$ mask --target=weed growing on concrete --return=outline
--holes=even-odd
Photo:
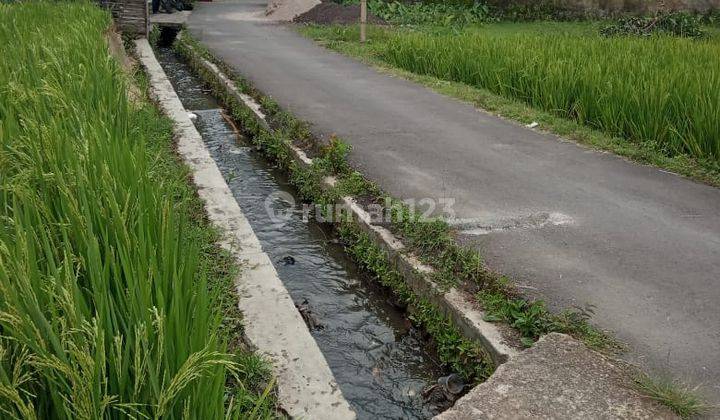
[[[339,179],[336,185],[335,190],[338,197],[350,196],[360,198],[368,198],[379,203],[381,197],[384,197],[384,194],[376,184],[367,180],[360,172],[352,171]]]
[[[542,335],[552,332],[571,334],[583,340],[588,347],[601,350],[621,351],[622,347],[617,341],[592,326],[589,321],[592,315],[592,309],[585,309],[567,310],[557,314],[549,313],[543,301],[530,301],[519,298],[511,298],[499,292],[480,291],[476,296],[487,313],[485,320],[493,322],[501,321],[506,322],[518,330],[522,336],[522,341],[525,346],[529,346]]]
[[[347,158],[350,151],[350,146],[335,136],[330,137],[329,144],[321,146],[321,155],[319,159],[320,164],[323,169],[330,173],[340,175],[347,175],[350,171],[350,167],[347,162]]]
[[[452,235],[449,225],[441,219],[433,219],[425,220],[402,203],[395,201],[392,207],[392,224],[394,228],[403,238],[410,249],[424,262],[432,266],[436,269],[433,280],[440,285],[446,288],[453,287],[468,282],[484,290],[495,290],[500,286],[495,277],[485,269],[481,256],[474,250],[457,245]]]
[[[693,418],[697,417],[709,411],[712,407],[706,404],[702,398],[698,396],[697,389],[690,388],[678,382],[670,380],[655,379],[645,375],[640,375],[633,381],[637,390],[673,410],[679,416],[684,419]]]

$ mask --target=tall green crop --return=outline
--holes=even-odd
[[[172,183],[152,176],[155,162],[148,152],[148,128],[156,124],[151,115],[127,100],[125,76],[109,54],[104,34],[110,24],[109,15],[89,3],[46,3],[0,4],[0,274],[0,409],[3,417],[43,418],[159,417],[222,418],[226,413],[226,380],[241,367],[235,357],[227,353],[225,341],[219,337],[220,314],[214,312],[206,277],[198,266],[200,251],[190,236],[187,193],[180,196]]]
[[[486,30],[480,32],[468,30],[457,34],[439,34],[399,31],[375,46],[378,56],[389,63],[409,71],[485,88],[497,94],[522,100],[535,107],[574,119],[610,134],[647,144],[668,155],[685,154],[699,158],[720,159],[720,43],[712,39],[700,41],[657,36],[643,39],[572,35],[547,31],[537,33]]]

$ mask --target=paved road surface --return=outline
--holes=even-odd
[[[480,248],[490,265],[546,299],[554,308],[591,304],[596,306],[594,322],[613,331],[633,349],[629,357],[652,370],[702,384],[713,399],[720,401],[720,191],[650,167],[641,166],[530,130],[479,111],[468,105],[442,96],[410,82],[383,75],[362,64],[314,45],[287,27],[259,21],[252,15],[264,7],[264,1],[219,2],[198,3],[188,22],[191,32],[256,86],[299,117],[311,123],[315,133],[324,137],[336,133],[353,145],[351,161],[388,192],[402,198],[449,197],[457,199],[454,208],[460,218],[467,219],[465,240]]]

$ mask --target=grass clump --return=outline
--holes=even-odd
[[[658,379],[645,375],[640,375],[634,379],[635,388],[640,392],[652,399],[668,407],[679,416],[684,419],[695,418],[704,414],[710,411],[712,407],[705,403],[703,399],[699,396],[696,389],[687,387],[687,386],[676,381],[662,379]]]
[[[456,243],[449,226],[443,219],[424,219],[418,214],[396,200],[392,205],[391,211],[392,225],[393,229],[402,236],[406,245],[424,262],[434,267],[436,271],[433,275],[433,280],[442,287],[447,288],[469,283],[478,288],[497,290],[498,286],[495,277],[486,270],[482,258],[475,250],[460,246]]]
[[[4,416],[19,418],[140,418],[237,418],[272,416],[271,386],[255,388],[265,381],[265,364],[254,355],[232,351],[222,331],[223,314],[213,309],[234,271],[230,261],[214,247],[215,233],[203,222],[202,207],[187,183],[187,172],[172,156],[171,124],[141,97],[131,104],[127,95],[128,79],[110,55],[103,35],[111,23],[109,15],[90,3],[57,3],[0,4],[0,41],[4,48],[0,64],[0,290],[0,409]]]
[[[522,344],[527,347],[531,346],[540,336],[553,332],[564,333],[572,335],[584,341],[590,348],[607,351],[622,351],[622,346],[606,334],[592,326],[589,322],[593,314],[592,308],[574,308],[574,310],[566,310],[556,314],[550,312],[542,301],[533,301],[517,297],[511,297],[497,292],[481,291],[476,296],[487,314],[485,320],[492,322],[504,321],[515,328],[521,335]]]

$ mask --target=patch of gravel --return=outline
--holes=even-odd
[[[342,5],[331,1],[327,1],[317,5],[308,11],[296,17],[293,22],[305,23],[328,24],[350,24],[359,23],[360,15],[360,6],[356,4],[352,5]],[[375,24],[385,24],[386,22],[368,12],[368,23]]]

